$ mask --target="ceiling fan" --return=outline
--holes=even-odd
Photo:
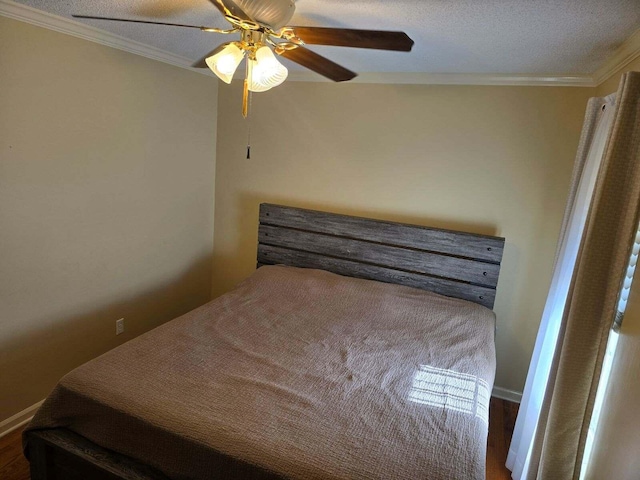
[[[223,82],[230,83],[237,68],[245,56],[247,57],[243,99],[243,116],[247,117],[249,92],[262,92],[281,84],[287,77],[288,71],[275,57],[274,52],[279,55],[337,82],[352,80],[357,74],[306,48],[305,45],[318,45],[341,46],[410,52],[414,42],[404,32],[315,27],[285,26],[295,12],[295,0],[209,0],[224,16],[231,25],[229,29],[142,20],[82,15],[72,15],[77,18],[163,25],[198,29],[205,32],[227,34],[240,33],[240,40],[222,44],[194,64],[196,68],[210,68]]]

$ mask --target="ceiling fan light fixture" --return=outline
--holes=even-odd
[[[414,42],[405,32],[396,31],[319,27],[300,27],[286,26],[294,13],[296,0],[209,0],[231,25],[230,29],[128,18],[121,18],[86,15],[73,15],[74,18],[160,25],[195,29],[206,32],[225,34],[241,34],[240,41],[224,43],[192,65],[196,68],[210,68],[217,77],[229,85],[239,65],[247,54],[246,72],[243,84],[243,102],[242,115],[247,118],[251,92],[263,92],[281,84],[287,79],[288,71],[276,58],[270,46],[274,47],[277,54],[336,82],[352,80],[357,74],[306,48],[306,44],[313,45],[342,46],[393,51],[411,51]]]
[[[227,84],[231,83],[234,74],[238,66],[243,59],[245,54],[244,50],[238,47],[234,41],[220,46],[212,56],[206,58],[205,62],[215,75]]]
[[[263,92],[281,84],[285,81],[288,75],[288,71],[286,67],[279,62],[271,50],[268,46],[262,46],[255,52],[255,60],[249,59],[250,64],[248,80],[248,89],[253,92]]]

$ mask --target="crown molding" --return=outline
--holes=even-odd
[[[208,70],[191,68],[192,60],[162,50],[82,23],[27,6],[10,0],[0,0],[0,15],[73,36],[148,58],[203,74],[213,76]]]
[[[416,84],[439,85],[469,85],[524,86],[567,86],[592,87],[596,86],[591,76],[585,75],[530,75],[508,74],[440,73],[405,72],[385,72],[379,73],[367,72],[358,74],[350,83]],[[296,72],[289,73],[287,81],[310,82],[329,81],[312,72]]]
[[[596,76],[586,75],[545,75],[489,74],[431,73],[406,72],[362,73],[349,83],[423,84],[444,85],[491,85],[514,86],[571,86],[594,87],[614,72],[640,55],[640,30],[618,50],[613,59],[599,70]],[[0,0],[0,15],[70,35],[189,70],[201,74],[214,76],[208,69],[195,69],[190,67],[192,60],[108,32],[67,18],[55,15],[9,0]],[[329,81],[314,72],[291,71],[287,81],[312,82]]]
[[[599,85],[623,68],[636,59],[640,57],[640,29],[638,29],[624,42],[620,46],[608,60],[594,73],[593,77],[596,85]]]

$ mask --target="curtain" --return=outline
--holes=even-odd
[[[590,419],[602,361],[611,325],[614,319],[621,287],[638,223],[640,186],[640,72],[631,72],[622,77],[615,103],[613,97],[591,99],[588,105],[557,253],[551,285],[534,351],[507,461],[507,467],[512,470],[514,479],[578,479]]]
[[[552,280],[537,337],[507,459],[507,466],[512,472],[512,478],[517,480],[525,479],[529,468],[530,457],[548,378],[569,288],[590,203],[611,123],[614,100],[614,95],[607,98],[593,98],[589,100],[575,163],[571,185],[557,249]]]

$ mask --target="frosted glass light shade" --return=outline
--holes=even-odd
[[[248,60],[251,62],[250,75],[248,79],[248,89],[253,92],[261,92],[266,91],[284,82],[288,75],[288,70],[276,58],[271,49],[267,46],[263,46],[256,51],[256,61]]]
[[[220,46],[213,55],[205,59],[206,63],[216,76],[229,85],[238,66],[244,57],[244,51],[237,46],[234,42],[231,42]]]

